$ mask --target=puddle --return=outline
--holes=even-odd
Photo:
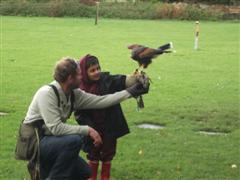
[[[0,112],[0,116],[5,116],[9,113],[2,112]]]
[[[207,131],[197,131],[201,134],[210,135],[227,135],[227,133],[221,132]]]
[[[156,124],[144,123],[140,124],[138,124],[137,127],[145,129],[161,129],[165,128],[165,126]]]

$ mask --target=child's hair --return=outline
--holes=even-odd
[[[97,57],[90,55],[87,60],[86,63],[86,69],[87,69],[91,66],[98,64],[100,66],[99,62]]]

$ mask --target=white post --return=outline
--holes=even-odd
[[[96,1],[96,12],[95,21],[95,25],[99,24],[98,23],[99,9],[99,3],[101,2]]]
[[[196,51],[198,48],[199,34],[199,21],[196,21],[195,24],[195,35],[194,48]]]

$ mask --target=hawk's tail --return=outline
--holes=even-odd
[[[165,50],[173,48],[173,43],[172,42],[165,44],[157,48],[163,51],[165,51]]]

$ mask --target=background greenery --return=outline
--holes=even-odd
[[[136,112],[136,102],[132,99],[122,103],[131,130],[130,134],[119,140],[117,156],[113,162],[112,179],[147,180],[145,179],[157,180],[161,179],[172,180],[178,179],[189,180],[236,180],[240,178],[240,147],[239,80],[239,24],[232,22],[218,22],[200,21],[200,33],[199,50],[193,50],[195,21],[179,21],[117,20],[101,19],[98,26],[94,26],[94,19],[27,17],[13,17],[1,16],[1,23],[0,104],[0,111],[10,113],[6,116],[0,116],[0,180],[19,180],[28,179],[26,163],[14,159],[15,142],[19,124],[24,117],[31,99],[38,88],[52,81],[52,70],[56,61],[64,56],[70,56],[77,59],[85,54],[90,53],[99,57],[103,70],[110,71],[114,74],[120,73],[125,74],[132,73],[138,65],[130,59],[130,53],[126,46],[132,43],[139,43],[152,47],[156,47],[170,41],[174,43],[176,53],[163,55],[154,61],[146,71],[153,81],[149,94],[144,96],[145,108],[140,112]],[[163,124],[167,127],[161,130],[151,130],[139,129],[135,125],[142,122],[149,122]],[[226,135],[210,136],[198,133],[202,128],[215,131],[226,132]],[[231,168],[234,163],[238,168]],[[72,119],[69,123],[75,123]]]
[[[194,3],[201,3],[216,4],[222,4],[231,5],[238,4],[238,1],[236,0],[193,0],[195,1],[187,0],[138,0],[140,1],[144,1],[159,2],[179,2]],[[133,0],[128,0],[131,1]]]
[[[195,0],[193,1],[189,0],[125,0],[127,2],[150,2],[154,3],[159,2],[170,2],[170,3],[174,2],[178,2],[195,3],[200,3],[217,4],[222,4],[231,5],[238,4],[238,0]],[[78,0],[79,2],[83,3],[90,4],[95,1],[104,2],[120,2],[124,0]],[[60,1],[58,0],[19,0],[17,1],[21,1],[38,2],[43,2],[56,1]],[[8,0],[1,0],[4,1],[10,1]],[[66,0],[68,1],[70,0]]]
[[[100,17],[107,18],[134,19],[169,19],[192,20],[207,20],[230,19],[240,19],[240,13],[233,13],[226,7],[221,6],[215,7],[203,5],[200,6],[199,4],[188,1],[188,3],[174,4],[169,1],[165,2],[159,1],[152,2],[148,1],[136,1],[135,3],[129,2],[125,3],[101,2],[99,10]],[[96,13],[96,6],[94,1],[82,0],[37,0],[5,0],[0,2],[0,14],[3,15],[35,16],[40,16],[61,17],[65,16],[82,17],[95,17]],[[231,4],[237,4],[235,3],[228,3]]]

